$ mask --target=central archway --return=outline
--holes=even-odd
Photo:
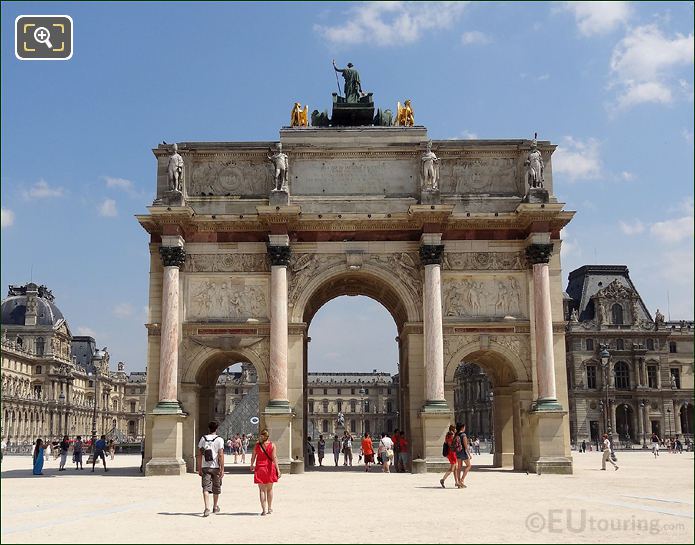
[[[357,270],[345,270],[344,265],[320,274],[309,283],[293,309],[293,316],[303,324],[306,332],[303,338],[304,344],[302,367],[303,381],[303,390],[301,432],[293,434],[295,439],[305,438],[309,429],[309,397],[308,368],[309,354],[308,345],[310,338],[308,334],[309,328],[317,312],[327,303],[341,296],[364,296],[382,305],[395,321],[397,335],[397,384],[381,384],[386,391],[393,389],[397,391],[394,405],[398,408],[397,412],[391,407],[395,415],[390,423],[392,428],[404,429],[411,439],[414,449],[417,444],[421,450],[421,438],[416,437],[417,431],[412,430],[410,410],[413,403],[422,404],[422,392],[417,399],[412,401],[408,386],[408,379],[412,362],[408,352],[407,344],[403,342],[403,338],[408,336],[409,325],[420,321],[420,311],[407,287],[396,275],[377,267],[361,267]],[[352,431],[365,431],[359,426],[355,426],[360,429]],[[418,366],[422,366],[421,359]]]

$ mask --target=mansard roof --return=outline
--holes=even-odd
[[[572,300],[572,309],[577,309],[579,313],[579,321],[593,320],[595,311],[593,307],[592,299],[596,294],[601,295],[609,299],[614,298],[636,296],[638,300],[636,321],[642,320],[653,321],[637,290],[629,276],[629,271],[626,265],[586,265],[570,272],[567,293]]]

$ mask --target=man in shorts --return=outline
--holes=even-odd
[[[92,464],[93,462],[92,472],[96,471],[95,470],[95,465],[98,458],[101,458],[105,472],[108,471],[106,464],[105,454],[106,444],[106,438],[103,434],[100,439],[95,442],[93,446],[93,451]]]
[[[209,503],[209,494],[213,494],[213,513],[219,513],[218,499],[221,492],[222,479],[224,474],[224,440],[215,433],[218,427],[218,423],[213,421],[208,424],[209,433],[201,437],[198,446],[197,462],[198,472],[202,479],[202,484],[204,504],[203,518],[210,515]]]

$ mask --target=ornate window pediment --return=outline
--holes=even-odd
[[[637,296],[636,292],[629,287],[623,285],[616,279],[607,286],[596,292],[595,296],[615,300],[628,300]]]

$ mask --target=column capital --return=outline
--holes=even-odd
[[[533,265],[537,264],[548,263],[553,251],[553,244],[551,243],[546,244],[532,243],[526,247],[525,251],[528,262]]]
[[[423,265],[441,265],[443,256],[444,245],[440,244],[437,245],[433,244],[423,244],[419,250],[420,259]]]
[[[289,246],[281,246],[268,244],[267,249],[268,255],[270,259],[271,266],[281,266],[288,267],[289,261],[291,254],[291,250]]]
[[[180,268],[184,265],[186,253],[184,248],[180,246],[160,246],[159,251],[164,267],[173,266]]]

